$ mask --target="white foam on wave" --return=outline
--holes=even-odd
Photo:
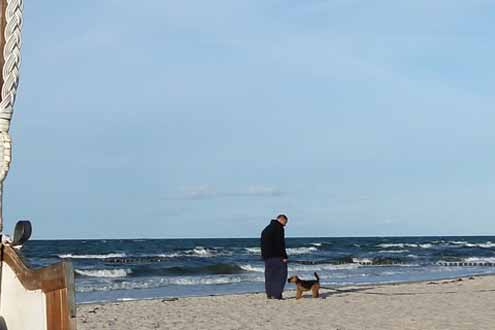
[[[163,254],[159,254],[155,256],[161,258],[175,258],[183,256],[182,254],[176,253],[165,253]],[[155,257],[154,255],[145,255],[145,257]]]
[[[452,245],[463,246],[473,246],[475,245],[468,242],[464,241],[449,241],[451,242],[447,242]]]
[[[238,283],[243,280],[239,277],[219,277],[215,278],[184,278],[170,279],[168,282],[169,285],[212,285],[227,284]]]
[[[310,247],[306,247],[288,248],[286,250],[288,255],[294,255],[309,254],[313,252],[318,251],[318,249],[315,245]],[[250,254],[254,254],[259,255],[261,254],[261,248],[257,247],[249,247],[244,249]],[[312,243],[315,244],[322,244],[320,243]]]
[[[397,248],[401,249],[408,248],[418,248],[429,249],[433,247],[433,244],[429,243],[418,244],[414,243],[383,243],[376,245],[379,247],[387,249],[390,248]]]
[[[214,255],[213,251],[200,246],[197,247],[196,247],[191,251],[189,251],[191,254],[202,257],[210,257]]]
[[[143,258],[168,258],[191,257],[195,257],[208,258],[218,256],[224,256],[233,254],[228,252],[198,246],[193,249],[175,252],[166,253],[136,254],[128,255],[124,253],[114,253],[98,255],[83,255],[65,254],[59,255],[59,258],[68,259],[101,259],[124,258],[136,259]]]
[[[380,253],[385,254],[383,253],[397,254],[408,253],[409,251],[410,250],[403,249],[401,250],[382,250],[377,252]]]
[[[294,255],[309,254],[312,252],[318,251],[319,250],[315,247],[300,247],[296,248],[287,248],[286,250],[288,255]]]
[[[157,277],[139,281],[128,281],[130,280],[105,283],[102,285],[97,285],[93,284],[89,285],[80,285],[76,286],[76,292],[86,292],[107,291],[122,290],[145,289],[156,288],[174,285],[179,286],[208,285],[222,285],[238,283],[242,282],[242,278],[238,276],[203,277],[194,277],[165,277],[159,278]],[[262,281],[263,277],[260,277],[251,279],[251,281]]]
[[[102,269],[98,270],[76,269],[75,272],[76,273],[83,276],[89,277],[110,278],[120,278],[125,277],[133,272],[132,271],[131,269]]]
[[[488,242],[479,244],[478,243],[479,247],[484,248],[493,248],[495,247],[495,243],[491,242]]]
[[[248,264],[244,265],[241,265],[240,268],[245,271],[250,272],[264,272],[264,267],[260,266],[255,266]]]
[[[366,258],[354,258],[352,259],[354,263],[359,264],[363,263],[372,264],[373,262],[373,260]]]
[[[182,252],[165,253],[151,254],[144,254],[132,255],[130,256],[124,253],[95,254],[77,255],[79,254],[64,254],[58,255],[59,258],[64,259],[101,259],[124,258],[167,258],[190,257],[197,257],[208,258],[218,256],[222,256],[231,255],[231,253],[216,250],[202,247],[198,246],[191,250],[187,250]]]
[[[305,265],[298,265],[294,264],[290,265],[290,263],[288,268],[290,272],[299,272],[297,271],[305,272],[311,272],[339,270],[346,270],[359,268],[360,264],[341,264],[337,265],[333,264],[327,264]]]
[[[257,247],[249,247],[244,249],[246,250],[246,251],[251,254],[261,254],[261,248]]]
[[[355,269],[360,266],[357,264],[344,264],[340,265],[330,264],[320,264],[310,265],[290,264],[289,262],[288,269],[291,272],[304,272],[327,271],[336,270]],[[251,272],[264,273],[264,267],[254,265],[246,264],[239,267],[247,272]]]
[[[452,241],[448,243],[459,247],[478,248],[487,248],[485,249],[495,248],[495,243],[490,241],[488,241],[484,243],[472,243],[464,241]]]
[[[495,257],[471,257],[463,260],[463,262],[472,263],[495,263]]]
[[[66,259],[99,259],[120,258],[125,258],[127,255],[124,253],[108,253],[110,254],[92,255],[82,255],[68,254],[64,254],[58,255],[59,258]]]
[[[379,246],[377,247],[386,248],[384,249],[391,248],[398,248],[413,247],[417,247],[417,244],[396,243],[382,243],[377,245]]]
[[[162,256],[171,257],[192,257],[209,258],[219,256],[225,256],[232,255],[232,253],[230,252],[217,250],[216,248],[206,248],[201,246],[197,246],[191,250],[187,250],[183,252],[179,253],[165,254]]]
[[[320,243],[312,243],[310,244],[316,247],[320,247],[324,244]]]
[[[173,252],[175,253],[159,253],[155,254],[153,253],[149,254],[143,253],[145,254],[138,254],[130,256],[129,257],[130,259],[151,258],[175,258],[184,256],[184,254],[183,253],[179,253]]]
[[[224,251],[217,251],[216,249],[212,249],[198,246],[193,249],[179,252],[166,253],[152,254],[142,254],[135,257],[140,258],[140,257],[145,258],[169,258],[190,257],[195,257],[208,258],[212,257],[221,256],[231,255],[232,254]]]

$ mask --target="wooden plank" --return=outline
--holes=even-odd
[[[57,296],[58,291],[54,291],[46,294],[46,301],[47,311],[46,309],[47,317],[47,329],[50,330],[59,330],[58,324],[60,324],[59,320],[60,308],[60,301]]]
[[[20,257],[12,247],[8,246],[3,246],[3,257],[5,261],[12,269],[14,271],[24,287],[28,290],[37,290],[41,289],[44,292],[48,292],[73,286],[72,277],[73,276],[68,269],[72,270],[71,264],[63,262],[52,265],[42,269],[33,270],[28,268]]]
[[[46,305],[47,325],[47,329],[52,329],[53,327],[54,319],[49,315],[53,315],[54,304],[53,297],[52,298],[53,293],[47,293],[45,297]]]
[[[46,294],[47,312],[47,330],[75,330],[75,322],[72,321],[69,315],[69,308],[67,298],[68,294],[67,289],[61,289]]]

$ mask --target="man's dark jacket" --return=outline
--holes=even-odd
[[[262,258],[265,260],[271,258],[277,258],[288,259],[285,246],[285,236],[284,227],[281,223],[276,220],[272,220],[270,224],[262,231],[261,238],[261,248]]]

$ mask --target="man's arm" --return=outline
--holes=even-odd
[[[262,258],[265,259],[266,259],[267,256],[266,256],[268,248],[268,246],[267,229],[266,229],[262,231],[260,240],[261,254]]]
[[[287,260],[288,258],[287,251],[286,253],[285,236],[285,231],[286,230],[282,229],[281,238],[281,244],[282,252],[281,250],[284,259]]]

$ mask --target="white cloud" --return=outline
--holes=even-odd
[[[207,185],[200,185],[200,186],[184,188],[183,187],[182,192],[178,197],[178,199],[188,199],[192,200],[199,199],[204,199],[215,198],[217,195],[217,193],[211,186]]]
[[[165,199],[199,200],[209,199],[228,198],[257,197],[278,197],[284,194],[281,190],[275,187],[262,185],[254,185],[234,191],[221,191],[216,189],[210,185],[198,185],[200,186],[182,188],[180,193],[170,196],[165,197]]]

